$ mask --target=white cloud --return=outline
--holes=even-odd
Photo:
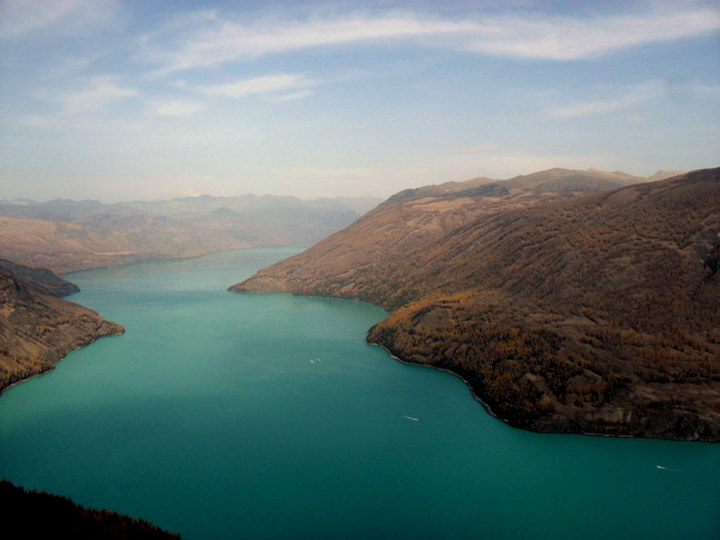
[[[73,9],[75,3],[66,1],[50,2],[34,2],[18,0],[9,0],[3,3],[0,19],[0,39],[11,39],[18,38],[30,32],[43,29],[56,22],[66,14]]]
[[[293,101],[310,97],[315,94],[310,90],[302,90],[286,94],[273,95],[263,98],[267,101],[274,102]]]
[[[645,81],[645,82],[622,88],[604,88],[606,93],[611,95],[602,99],[583,101],[564,105],[551,110],[549,114],[562,118],[570,118],[604,114],[629,109],[660,98],[669,98],[675,100],[704,95],[711,96],[720,94],[720,87],[687,81]],[[634,120],[642,118],[637,112],[633,112],[629,117]]]
[[[117,84],[113,76],[98,76],[90,79],[88,88],[73,92],[64,93],[50,98],[61,105],[63,114],[89,114],[96,113],[117,102],[138,96],[139,92],[133,88],[123,87]]]
[[[168,102],[156,104],[155,109],[155,113],[160,116],[188,116],[196,113],[204,109],[203,105],[195,103],[183,101],[171,101]]]
[[[480,53],[500,56],[568,61],[595,57],[629,47],[696,36],[720,29],[720,10],[708,8],[690,8],[678,5],[676,9],[638,15],[628,14],[606,17],[579,18],[567,17],[527,17],[505,16],[486,19],[484,28],[473,37],[468,45],[469,49]]]
[[[276,74],[240,80],[232,83],[217,85],[200,87],[199,90],[208,95],[239,99],[253,95],[260,95],[273,94],[279,92],[288,92],[301,90],[319,84],[319,81],[308,78],[301,74]]]
[[[173,23],[156,35],[147,37],[148,55],[161,66],[157,73],[162,75],[185,70],[257,58],[266,55],[290,52],[305,49],[355,43],[382,42],[422,38],[422,46],[449,46],[488,55],[565,61],[594,57],[637,45],[691,37],[720,29],[720,11],[710,8],[684,6],[650,13],[597,17],[564,17],[539,14],[523,15],[502,15],[456,20],[397,13],[380,16],[361,15],[333,18],[312,18],[302,21],[261,21],[254,23],[241,23],[221,19],[216,13],[200,12],[195,20],[186,16],[181,24]],[[175,39],[167,40],[168,34],[177,35]],[[163,42],[162,46],[153,46],[153,42]]]
[[[586,101],[562,106],[551,111],[551,115],[563,118],[569,118],[609,113],[637,106],[654,99],[661,97],[667,93],[667,87],[660,83],[655,81],[649,81],[644,83],[614,91],[614,95],[604,99],[590,101]]]
[[[232,61],[256,58],[270,54],[287,52],[321,46],[443,34],[451,34],[471,30],[476,27],[476,23],[435,20],[424,20],[411,16],[397,16],[370,18],[353,17],[323,20],[315,19],[305,22],[291,22],[277,21],[270,23],[264,21],[251,25],[219,20],[216,16],[209,17],[207,13],[200,13],[197,25],[202,27],[190,38],[170,45],[171,50],[157,51],[155,56],[164,66],[159,73],[165,74],[183,70],[221,64]],[[208,22],[215,23],[208,27]]]
[[[94,0],[54,0],[50,1],[28,0],[3,0],[0,4],[0,40],[14,40],[23,38],[28,34],[42,32],[43,37],[62,35],[69,35],[74,36],[83,30],[96,31],[101,27],[113,24],[117,19],[119,8],[117,2],[109,0],[98,1]]]

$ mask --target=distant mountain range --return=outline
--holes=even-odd
[[[349,224],[381,201],[370,197],[326,199],[307,201],[291,197],[245,195],[231,198],[205,196],[150,202],[137,201],[111,204],[63,199],[40,203],[26,200],[0,201],[0,256],[28,266],[44,267],[62,273],[91,268],[117,266],[145,260],[190,257],[217,251],[255,247],[290,246],[307,246]]]
[[[491,411],[514,426],[540,431],[594,433],[689,440],[720,441],[720,211],[720,169],[701,170],[661,180],[640,179],[620,173],[555,169],[503,181],[480,179],[402,191],[345,228],[298,255],[267,268],[230,289],[237,291],[283,291],[301,295],[358,299],[385,307],[393,313],[369,331],[368,341],[382,345],[401,360],[450,370],[464,378]]]

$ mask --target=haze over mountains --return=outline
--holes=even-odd
[[[720,288],[717,274],[720,225],[720,169],[707,169],[660,181],[633,184],[633,178],[572,177],[577,171],[553,170],[504,182],[473,181],[400,192],[341,232],[231,288],[236,291],[284,291],[296,294],[358,299],[378,304],[394,312],[369,332],[368,340],[382,345],[403,360],[448,369],[464,377],[492,411],[515,426],[541,431],[567,431],[682,439],[720,440]]]
[[[304,200],[291,197],[245,195],[240,197],[222,198],[207,195],[152,202],[135,201],[105,205],[96,201],[76,201],[60,199],[42,203],[30,201],[0,201],[0,254],[4,257],[29,266],[45,267],[61,273],[92,268],[117,266],[145,260],[190,257],[217,251],[255,247],[294,246],[307,246],[347,225],[380,201],[371,197]]]

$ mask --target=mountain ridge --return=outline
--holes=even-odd
[[[3,201],[0,205],[0,253],[6,259],[32,267],[45,267],[60,273],[104,267],[111,267],[149,260],[192,257],[219,251],[257,247],[307,246],[351,223],[365,210],[380,201],[369,198],[322,199],[306,201],[293,197],[263,196],[215,197],[207,195],[152,202],[137,201],[105,204],[90,200],[80,201],[57,199],[44,203]]]
[[[399,200],[379,206],[354,224],[296,256],[268,268],[230,289],[237,291],[282,291],[296,294],[358,299],[386,307],[392,314],[370,330],[367,338],[405,361],[447,369],[465,378],[479,398],[496,414],[513,425],[537,431],[579,432],[692,440],[720,441],[720,287],[716,275],[720,225],[720,169],[696,171],[662,181],[637,183],[604,192],[574,196],[534,192],[534,198],[518,200],[519,195],[469,197],[461,193],[449,200],[446,194]],[[434,229],[417,208],[434,205],[442,209],[429,222],[444,223]],[[413,243],[411,231],[423,218],[425,229]],[[460,208],[462,218],[450,218]]]

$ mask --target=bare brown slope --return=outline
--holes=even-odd
[[[381,213],[381,222],[356,224],[301,255],[260,273],[235,289],[264,290],[272,287],[300,294],[318,294],[363,299],[397,311],[370,331],[368,339],[382,345],[404,360],[450,369],[466,378],[478,396],[500,417],[517,426],[540,431],[586,432],[680,439],[720,440],[720,283],[712,268],[720,229],[720,169],[693,172],[670,180],[633,186],[580,199],[482,214],[408,249],[404,242],[394,251],[391,238],[383,243],[384,261],[378,255],[358,270],[337,255],[348,257],[373,242],[372,231],[388,229],[392,216]]]
[[[291,245],[307,246],[352,222],[364,208],[373,203],[373,199],[328,199],[305,201],[292,197],[246,195],[241,197],[223,198],[204,196],[152,202],[131,202],[108,205],[93,201],[54,200],[44,203],[0,201],[0,257],[30,266],[46,267],[61,273],[92,268],[117,266],[147,260],[191,257],[224,250]]]
[[[514,209],[526,208],[551,202],[571,199],[597,191],[605,191],[631,181],[629,175],[599,171],[576,171],[564,169],[552,169],[505,181],[494,181],[483,178],[460,182],[452,182],[402,191],[359,219],[349,227],[329,237],[297,256],[260,271],[256,276],[230,289],[238,291],[284,291],[307,295],[329,296],[370,301],[388,308],[394,308],[416,297],[420,291],[388,281],[389,267],[400,266],[403,273],[416,262],[407,256],[416,248],[424,249],[431,242],[444,238],[479,218]]]
[[[24,265],[44,267],[59,273],[102,267],[113,267],[146,260],[191,257],[222,250],[248,248],[257,245],[272,245],[271,241],[240,225],[236,227],[222,216],[212,216],[201,223],[184,223],[162,216],[125,216],[94,224],[86,224],[7,217],[0,216],[0,251],[3,257]]]
[[[123,327],[115,323],[104,320],[96,312],[60,298],[36,292],[14,276],[3,272],[0,276],[0,391],[15,382],[52,369],[54,363],[61,359],[74,349],[87,345],[99,337],[122,333]]]

